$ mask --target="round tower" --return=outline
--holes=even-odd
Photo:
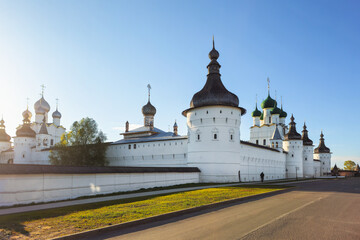
[[[296,123],[294,122],[294,118],[292,114],[291,118],[291,122],[289,124],[289,129],[288,133],[284,136],[283,146],[284,150],[288,152],[286,159],[286,168],[287,178],[294,178],[303,177],[303,142],[301,138],[301,136],[296,130]]]
[[[31,161],[31,149],[36,146],[36,135],[35,131],[31,129],[30,124],[30,116],[27,112],[22,116],[24,117],[23,121],[23,125],[16,131],[16,137],[14,137],[14,163],[19,164],[23,164],[30,163]]]
[[[304,177],[309,177],[307,178],[314,177],[315,175],[314,169],[313,150],[313,141],[308,137],[308,133],[306,124],[304,123],[302,134],[303,146],[303,161]]]
[[[239,165],[236,161],[240,147],[240,130],[241,116],[247,111],[243,108],[239,107],[239,100],[237,96],[226,89],[221,80],[220,69],[220,65],[217,61],[219,54],[216,49],[213,40],[213,48],[209,54],[210,62],[207,67],[208,69],[207,81],[203,88],[192,97],[190,108],[181,113],[187,118],[188,136],[188,165],[199,168],[201,172],[200,177],[200,182],[229,182],[238,181],[238,177]]]
[[[322,131],[321,132],[319,146],[316,148],[314,150],[313,158],[316,159],[320,160],[320,175],[326,175],[331,173],[331,154],[330,150],[325,144],[324,135]]]

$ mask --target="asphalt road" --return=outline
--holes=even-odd
[[[303,240],[308,239],[360,239],[360,177],[342,180],[328,180],[296,184],[298,187],[293,191],[269,197],[234,205],[228,207],[209,210],[174,218],[166,221],[161,221],[121,231],[117,231],[97,236],[91,239],[106,239],[119,240],[128,239],[135,240],[154,239],[158,240],[181,239],[222,239],[299,239]]]

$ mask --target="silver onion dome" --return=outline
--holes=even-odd
[[[49,103],[45,100],[43,96],[42,95],[41,99],[40,99],[34,104],[34,108],[36,113],[40,113],[40,114],[44,112],[45,110],[45,112],[49,112],[50,111],[50,107]]]
[[[156,113],[156,109],[150,102],[149,100],[148,103],[142,107],[142,111],[143,115],[150,115],[154,116]]]
[[[62,116],[60,112],[58,110],[57,108],[55,112],[53,112],[52,117],[55,118],[61,118]]]

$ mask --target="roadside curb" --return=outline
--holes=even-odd
[[[285,189],[264,193],[254,195],[250,196],[232,199],[224,201],[196,207],[186,209],[167,213],[150,217],[132,221],[95,229],[90,230],[73,234],[67,235],[60,237],[50,239],[53,240],[74,240],[88,238],[102,233],[106,233],[111,232],[117,230],[121,230],[142,225],[153,222],[157,221],[166,220],[175,217],[181,216],[187,214],[209,209],[226,206],[232,204],[249,200],[254,200],[258,198],[268,197],[287,192],[291,191],[295,187],[290,187]]]

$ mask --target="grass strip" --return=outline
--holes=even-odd
[[[0,239],[47,239],[97,228],[126,222],[171,212],[237,198],[249,196],[283,189],[283,187],[277,186],[235,186],[233,187],[226,187],[212,188],[190,191],[163,195],[159,195],[144,197],[80,205],[69,207],[8,215],[0,216]]]

